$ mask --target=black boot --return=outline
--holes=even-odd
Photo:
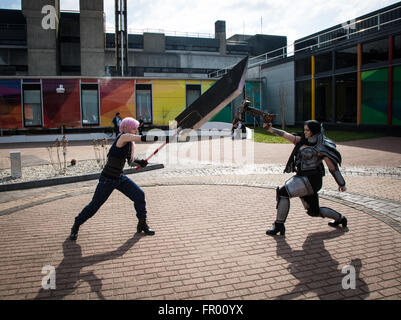
[[[268,230],[266,232],[267,235],[277,235],[277,233],[280,233],[280,235],[285,235],[285,228],[284,223],[281,223],[275,222],[272,227]]]
[[[343,216],[337,221],[333,221],[328,223],[328,225],[333,227],[337,227],[341,224],[343,228],[346,228],[347,226],[347,220],[345,216]]]
[[[75,241],[77,239],[78,235],[79,228],[80,226],[75,222],[71,229],[70,237],[69,238],[70,240],[74,240]]]
[[[155,233],[156,232],[151,229],[150,229],[148,225],[147,226],[146,218],[140,218],[137,227],[137,232],[140,233],[141,233],[143,230],[146,235],[154,235]]]

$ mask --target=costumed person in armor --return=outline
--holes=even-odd
[[[347,218],[331,208],[325,207],[320,207],[318,193],[322,186],[322,179],[325,174],[325,169],[323,163],[323,159],[326,164],[331,174],[339,186],[339,191],[346,191],[346,183],[339,169],[342,160],[341,155],[337,149],[335,143],[326,137],[322,126],[317,120],[309,120],[304,123],[304,130],[302,134],[291,134],[285,131],[273,128],[271,123],[266,123],[262,126],[275,135],[280,136],[295,144],[293,151],[288,161],[284,171],[286,173],[296,172],[296,175],[285,182],[284,186],[277,188],[277,215],[276,220],[271,228],[265,232],[268,235],[285,234],[285,228],[284,224],[287,218],[290,207],[290,198],[296,197],[300,197],[307,214],[313,217],[320,217],[333,219],[328,224],[333,227],[337,227],[341,224],[343,228],[347,227]]]
[[[232,127],[231,132],[232,136],[232,140],[234,140],[236,136],[236,130],[241,130],[241,138],[243,133],[247,134],[246,133],[246,128],[244,124],[243,124],[245,121],[245,117],[243,113],[242,114],[240,110],[239,109],[232,123]]]
[[[231,133],[232,137],[232,140],[236,139],[235,138],[235,131],[238,127],[239,122],[240,124],[240,119],[237,117],[235,117],[232,123]]]
[[[101,173],[97,187],[90,203],[76,216],[75,221],[71,229],[70,240],[76,240],[78,236],[79,227],[95,214],[108,198],[115,188],[133,201],[138,220],[137,231],[139,233],[143,231],[147,235],[153,235],[156,233],[148,227],[146,220],[147,214],[145,196],[144,191],[138,186],[133,181],[123,174],[123,169],[127,160],[129,166],[135,166],[140,165],[143,169],[149,163],[145,160],[139,160],[134,158],[135,148],[135,142],[146,141],[146,136],[141,136],[137,135],[137,130],[140,122],[130,117],[123,119],[119,127],[120,134],[119,134],[109,150],[107,162]],[[157,141],[158,137],[154,137],[154,141]]]

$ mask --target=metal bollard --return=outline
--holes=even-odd
[[[11,152],[10,153],[11,172],[11,177],[14,178],[18,178],[22,177],[21,155],[20,151],[13,151]]]

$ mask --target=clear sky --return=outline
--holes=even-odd
[[[385,0],[333,0],[329,1],[315,0],[203,0],[196,1],[181,0],[128,0],[128,21],[129,29],[139,30],[148,29],[153,31],[158,30],[166,32],[173,31],[180,32],[210,34],[214,37],[214,25],[217,20],[226,20],[226,27],[227,37],[236,34],[254,34],[258,33],[287,36],[287,43],[292,44],[295,40],[379,9],[398,2],[401,7],[401,2]],[[106,19],[106,28],[113,32],[114,24],[114,0],[104,0]],[[61,10],[79,10],[79,0],[60,0]],[[21,9],[21,0],[1,0],[0,8],[7,9]]]

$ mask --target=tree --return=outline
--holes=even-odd
[[[286,101],[286,97],[287,91],[284,85],[282,84],[281,83],[279,90],[280,105],[281,121],[282,129],[286,128],[285,127],[285,119]]]

